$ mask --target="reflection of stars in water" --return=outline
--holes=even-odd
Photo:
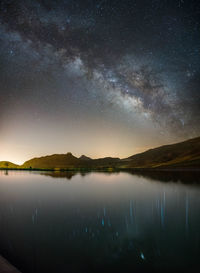
[[[179,0],[179,5],[178,3],[179,8],[184,4],[184,0]]]
[[[145,257],[143,253],[141,251],[140,256],[142,260],[145,260]]]

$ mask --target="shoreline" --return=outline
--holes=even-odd
[[[105,167],[100,167],[98,168],[63,168],[65,169],[59,168],[15,168],[0,168],[0,172],[1,170],[8,171],[44,171],[63,172],[73,171],[76,172],[89,172],[96,171],[115,172],[126,171],[128,172],[133,171],[137,172],[138,171],[155,171],[172,172],[176,172],[176,171],[180,172],[185,171],[200,172],[200,168],[186,168],[182,167],[178,168],[179,167],[167,168],[158,168],[160,167],[152,168],[129,168]]]
[[[12,265],[9,261],[0,255],[0,272],[3,273],[21,273],[17,268]]]

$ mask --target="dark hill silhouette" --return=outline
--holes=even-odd
[[[83,160],[93,160],[91,158],[84,155],[82,155],[78,158],[80,159]]]
[[[132,156],[128,158],[123,160],[125,167],[136,168],[148,168],[179,167],[195,167],[193,168],[200,167],[200,136],[186,141],[174,144],[162,146],[157,148],[151,149],[145,152],[138,154]]]
[[[99,169],[104,168],[127,169],[135,169],[142,168],[140,169],[157,168],[167,169],[174,168],[181,168],[200,169],[200,136],[186,141],[174,144],[162,146],[157,148],[151,149],[145,152],[131,156],[127,158],[121,160],[117,158],[108,157],[96,159],[92,159],[84,155],[79,158],[75,157],[71,153],[63,154],[55,154],[32,159],[25,162],[23,165],[19,166],[10,162],[4,161],[0,162],[0,168],[8,168],[41,169]]]
[[[21,167],[23,168],[42,169],[54,169],[56,168],[61,169],[65,169],[82,168],[97,168],[110,167],[115,166],[116,163],[121,161],[120,160],[119,158],[113,158],[109,157],[97,159],[91,159],[85,156],[81,156],[80,158],[75,157],[70,153],[66,153],[68,154],[56,154],[48,156],[46,156],[38,158],[34,158],[30,160],[25,162]]]
[[[66,153],[68,154],[57,154],[46,156],[41,157],[37,158],[34,158],[25,162],[21,167],[24,168],[40,168],[44,169],[63,168],[72,168],[79,165],[80,161],[79,159],[74,156],[70,153]]]

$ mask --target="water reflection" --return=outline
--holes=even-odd
[[[77,175],[81,175],[83,177],[88,175],[92,173],[95,173],[94,171],[46,171],[44,172],[40,172],[41,175],[49,176],[55,178],[65,178],[70,180],[73,176]],[[120,173],[118,172],[114,172],[98,171],[100,172],[95,172],[98,173],[103,173],[108,176],[108,175],[112,175],[114,173]]]
[[[176,170],[172,171],[161,171],[157,170],[141,171],[137,170],[139,171],[127,171],[125,172],[135,176],[136,175],[140,177],[144,177],[153,180],[165,182],[177,182],[187,184],[200,184],[200,172],[198,171],[181,171]],[[47,171],[39,173],[42,175],[49,176],[50,176],[54,178],[63,178],[70,179],[74,176],[79,174],[83,177],[90,174],[95,172],[87,171]],[[98,173],[103,173],[106,175],[111,175],[114,173],[119,175],[120,171],[116,172],[104,172],[102,171]]]
[[[42,173],[13,172],[8,176],[0,175],[0,252],[17,265],[24,272],[36,272],[40,273],[51,272],[100,272],[104,271],[115,272],[176,272],[180,271],[199,272],[200,234],[200,188],[196,185],[185,185],[178,183],[163,183],[150,177],[125,173],[114,173],[110,174],[98,173]],[[53,178],[60,178],[60,184]],[[191,178],[191,182],[198,181]],[[64,180],[65,176],[69,183]]]
[[[137,174],[143,177],[149,178],[149,179],[158,181],[167,182],[178,182],[186,184],[200,184],[200,171],[188,171],[182,170],[166,171],[162,171],[156,170],[158,171],[144,171],[130,172],[134,175]]]

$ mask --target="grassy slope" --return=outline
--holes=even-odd
[[[138,168],[147,168],[180,167],[200,167],[200,137],[192,139],[180,143],[169,145],[163,146],[153,149],[147,151],[130,157],[124,162],[123,167]]]
[[[8,161],[0,161],[0,168],[18,168],[19,166],[15,164]]]
[[[75,157],[70,153],[66,153],[68,154],[56,154],[48,156],[46,156],[38,158],[34,158],[25,162],[21,167],[24,168],[42,168],[47,169],[60,168],[64,168],[69,167],[67,168],[72,168],[78,165],[79,161],[79,159]]]
[[[88,168],[107,167],[112,166],[116,163],[114,162],[120,161],[119,159],[111,158],[106,158],[93,160],[91,159],[85,160],[85,157],[84,159],[80,159],[74,156],[70,153],[66,154],[58,154],[37,158],[35,158],[25,162],[21,167],[24,168],[36,168],[49,169],[58,168],[62,169],[71,168]]]

